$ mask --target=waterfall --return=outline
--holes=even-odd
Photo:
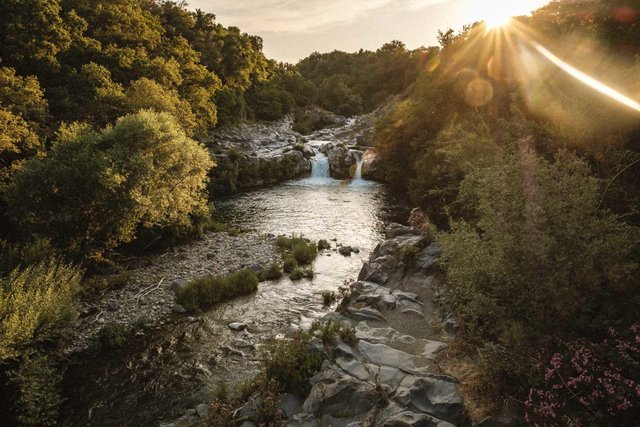
[[[362,168],[364,157],[365,156],[360,155],[357,160],[357,165],[355,173],[353,179],[356,180],[362,179]]]
[[[311,178],[330,178],[329,167],[329,161],[327,156],[316,149],[314,149],[315,155],[312,159],[312,169]]]

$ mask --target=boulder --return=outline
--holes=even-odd
[[[364,153],[362,159],[362,178],[370,180],[384,181],[384,176],[380,167],[380,163],[378,159],[377,151],[373,148],[368,148]]]
[[[324,415],[330,415],[337,418],[351,418],[366,413],[380,403],[382,396],[374,385],[344,374],[341,370],[331,366],[331,368],[322,370],[315,381],[315,384],[303,405],[302,412],[320,418]]]
[[[247,325],[243,323],[238,322],[235,322],[231,323],[227,326],[232,330],[237,331],[241,331],[247,329]]]
[[[434,376],[416,377],[413,382],[406,383],[401,385],[396,393],[395,399],[404,406],[412,408],[420,412],[428,414],[440,419],[458,425],[465,417],[463,401],[457,391],[457,386],[455,382],[452,378],[445,376]]]
[[[345,179],[353,177],[357,165],[358,159],[357,155],[346,147],[338,145],[328,150],[328,156],[330,168],[330,174],[333,178],[340,179]]]
[[[391,223],[385,230],[385,239],[391,239],[395,238],[399,236],[408,235],[419,235],[420,233],[414,229],[414,228],[395,223]]]

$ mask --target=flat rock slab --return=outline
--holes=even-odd
[[[358,350],[364,359],[371,363],[381,366],[389,366],[406,371],[416,371],[414,356],[399,350],[390,347],[383,344],[372,344],[366,341],[359,341],[358,346]]]

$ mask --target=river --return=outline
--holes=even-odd
[[[318,153],[313,161],[313,171],[310,177],[289,182],[275,187],[248,192],[217,204],[218,214],[232,225],[274,235],[297,233],[314,240],[330,239],[334,250],[321,253],[314,264],[315,277],[311,280],[292,281],[286,278],[261,284],[255,294],[222,304],[198,317],[178,316],[160,331],[147,333],[135,338],[123,349],[76,363],[66,387],[68,400],[63,409],[63,425],[120,426],[141,426],[154,425],[180,417],[186,410],[211,399],[211,389],[222,380],[232,386],[251,379],[258,371],[260,350],[271,337],[284,335],[292,329],[305,327],[332,308],[323,306],[321,293],[326,290],[337,290],[346,279],[356,277],[364,261],[382,238],[385,224],[406,218],[406,210],[401,203],[393,198],[384,185],[358,179],[341,181],[330,178],[326,156]],[[361,251],[346,258],[335,251],[337,244],[356,246]],[[241,322],[249,326],[244,332],[232,332],[227,325],[232,322]]]

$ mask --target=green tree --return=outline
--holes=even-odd
[[[7,64],[26,74],[42,71],[46,72],[59,67],[58,54],[67,50],[71,43],[71,35],[61,15],[61,6],[59,0],[5,0],[0,5],[0,38],[3,42],[0,46],[0,55]]]
[[[26,121],[29,127],[35,132],[42,136],[47,135],[50,118],[48,104],[45,98],[37,78],[32,76],[26,77],[22,77],[17,75],[14,69],[6,67],[0,67],[0,108],[4,108],[19,116]]]
[[[29,160],[14,177],[6,195],[12,218],[29,232],[49,238],[59,247],[77,255],[98,254],[134,239],[139,228],[163,228],[179,232],[188,230],[191,225],[191,215],[201,214],[207,209],[205,193],[207,174],[213,163],[207,151],[188,137],[170,114],[142,111],[119,119],[115,126],[96,132],[84,126],[76,125],[63,129],[47,157]]]
[[[196,126],[196,119],[191,109],[191,105],[186,101],[181,98],[176,90],[167,89],[151,79],[143,78],[133,82],[126,92],[127,100],[127,108],[132,112],[136,112],[140,110],[149,109],[159,112],[165,112],[170,114],[176,118],[184,130],[188,135],[192,135]]]

